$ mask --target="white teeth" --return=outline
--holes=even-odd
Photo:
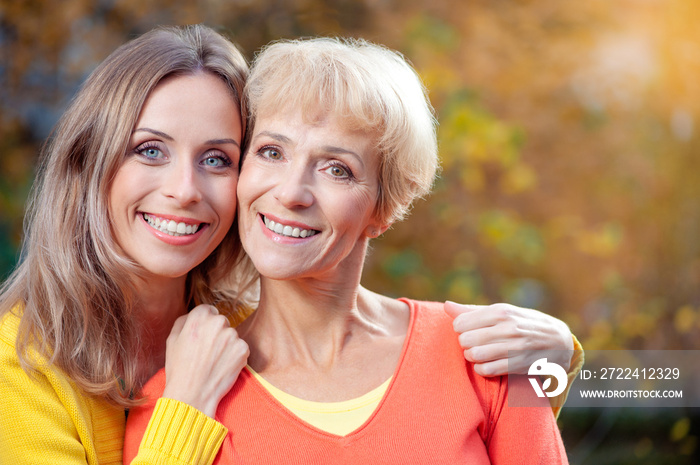
[[[303,238],[312,236],[318,232],[314,230],[303,229],[296,227],[294,227],[277,223],[263,216],[264,222],[266,227],[277,234],[289,237],[298,237]]]
[[[151,227],[172,236],[180,236],[193,234],[199,230],[200,224],[188,224],[160,218],[147,214],[143,214],[143,217]]]

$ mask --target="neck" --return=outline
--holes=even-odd
[[[334,269],[313,277],[277,281],[261,276],[261,295],[259,309],[238,328],[240,336],[251,346],[250,366],[260,373],[292,366],[302,366],[312,369],[326,370],[334,364],[346,349],[369,335],[383,336],[395,331],[392,318],[385,310],[386,304],[385,299],[361,287],[360,280],[367,242],[361,242],[351,254]]]
[[[166,341],[176,319],[188,312],[185,300],[185,285],[186,277],[182,277],[153,279],[151,276],[147,279],[138,278],[136,284],[136,307],[134,313],[140,327],[144,358],[142,362],[143,375],[149,377],[165,365],[165,357]]]

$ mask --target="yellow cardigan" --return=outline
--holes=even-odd
[[[15,347],[19,318],[11,313],[0,318],[0,465],[89,465],[122,464],[122,453],[125,424],[125,410],[112,405],[102,399],[86,395],[61,370],[42,363],[37,374],[31,378],[20,366]],[[147,450],[137,456],[131,464],[212,464],[227,431],[221,424],[206,416],[199,419],[199,428],[176,431],[159,424],[158,432],[150,435],[158,442],[169,443],[170,454],[154,461]],[[181,420],[189,415],[198,416],[191,407],[173,401],[168,417]]]

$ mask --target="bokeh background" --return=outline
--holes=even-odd
[[[249,59],[264,44],[276,38],[322,35],[360,36],[404,52],[424,78],[440,122],[439,137],[443,171],[432,196],[416,205],[411,216],[374,243],[363,282],[370,288],[392,295],[476,303],[508,302],[545,311],[565,320],[587,349],[700,349],[700,139],[696,125],[700,112],[700,2],[691,0],[202,0],[0,0],[0,276],[5,277],[18,259],[24,203],[34,175],[38,150],[74,92],[90,71],[118,45],[159,24],[206,23],[236,41]],[[569,409],[565,409],[559,420],[572,464],[691,464],[699,461],[700,414],[697,409]]]

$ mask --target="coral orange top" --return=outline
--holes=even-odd
[[[483,378],[475,373],[471,364],[465,360],[452,328],[452,320],[443,312],[443,304],[404,300],[411,309],[411,320],[400,360],[386,393],[369,419],[357,429],[343,436],[333,435],[309,425],[280,404],[247,370],[243,371],[234,387],[219,405],[216,419],[229,429],[215,462],[223,464],[304,464],[323,463],[346,464],[456,464],[557,464],[568,463],[555,418],[546,398],[537,398],[525,377],[509,383],[507,377]],[[169,430],[190,431],[194,425],[169,416],[168,410],[155,401],[162,393],[165,382],[162,370],[146,385],[145,394],[153,400],[131,412],[128,419],[124,455],[127,465],[138,449],[144,430],[157,431],[156,422]],[[183,447],[170,441],[155,443],[146,437],[141,447],[151,448],[156,456],[167,457],[172,447]],[[532,407],[509,407],[507,397],[516,393],[521,401],[524,395],[532,400]]]

